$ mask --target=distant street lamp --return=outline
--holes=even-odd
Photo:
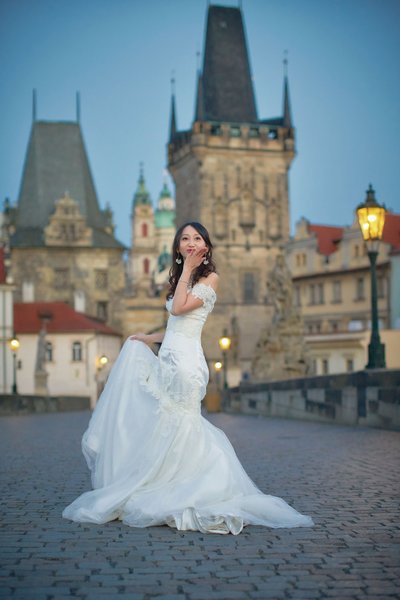
[[[220,372],[223,367],[223,363],[220,361],[216,361],[214,364],[214,368],[216,372],[216,377],[218,390],[220,387]]]
[[[12,394],[18,394],[17,387],[17,352],[20,346],[20,343],[17,337],[14,335],[12,339],[9,340],[9,345],[12,352],[13,358],[13,375]]]
[[[386,368],[385,357],[385,346],[380,342],[379,329],[377,291],[376,263],[379,250],[379,243],[382,237],[385,219],[386,208],[375,200],[375,192],[370,183],[365,202],[359,205],[356,210],[360,227],[367,250],[370,262],[371,280],[371,334],[370,343],[368,347],[368,360],[367,369],[380,368]]]
[[[104,354],[100,356],[98,360],[98,368],[101,369],[105,367],[108,363],[108,357]]]
[[[218,341],[221,350],[223,355],[223,361],[224,383],[224,389],[228,389],[227,376],[227,366],[228,352],[230,348],[231,344],[231,338],[227,334],[227,330],[225,329],[222,337]]]

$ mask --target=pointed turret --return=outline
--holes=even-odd
[[[247,48],[241,10],[239,8],[219,6],[209,6],[202,81],[202,89],[204,113],[204,119],[208,121],[257,122],[257,113]]]
[[[141,205],[147,205],[152,206],[151,198],[149,193],[146,187],[143,169],[143,163],[140,166],[140,173],[136,192],[133,199],[133,203],[134,207]]]
[[[175,96],[175,81],[173,77],[171,80],[171,99],[170,122],[170,127],[169,138],[170,142],[173,140],[176,135],[177,129],[176,119]]]
[[[284,82],[283,105],[283,123],[284,127],[291,128],[293,127],[291,114],[291,110],[289,92],[289,87],[287,69],[288,62],[286,57],[284,60]]]

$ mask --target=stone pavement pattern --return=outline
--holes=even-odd
[[[89,413],[66,413],[0,418],[1,496],[1,535],[0,598],[60,599],[73,597],[98,600],[123,596],[131,600],[149,600],[155,598],[170,600],[314,599],[335,598],[343,600],[400,598],[399,533],[399,497],[400,433],[286,420],[220,414],[207,417],[227,433],[247,471],[263,491],[282,497],[302,512],[312,515],[316,524],[312,529],[271,529],[249,526],[238,537],[175,531],[167,527],[134,529],[115,521],[102,526],[72,523],[61,518],[62,509],[78,495],[89,488],[89,476],[80,449],[80,439],[88,421]]]

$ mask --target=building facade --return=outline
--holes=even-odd
[[[294,303],[300,309],[304,319],[306,340],[311,356],[312,371],[316,374],[347,372],[364,369],[367,359],[367,350],[370,336],[371,298],[370,264],[357,220],[349,227],[337,227],[313,224],[303,218],[297,223],[295,234],[287,246],[287,260],[292,274],[294,286]],[[400,367],[400,313],[397,295],[399,288],[398,258],[400,250],[400,215],[387,213],[383,236],[379,251],[377,265],[378,308],[381,337],[386,346],[386,361],[389,368]]]

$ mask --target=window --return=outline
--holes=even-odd
[[[296,265],[297,267],[306,266],[306,253],[296,254]]]
[[[309,304],[323,304],[324,302],[324,284],[322,283],[310,283],[309,291],[310,293],[310,297]]]
[[[108,316],[108,303],[104,301],[100,301],[102,302],[97,302],[97,318],[106,321]]]
[[[236,230],[232,229],[234,230],[231,230],[231,235],[232,241],[236,241]]]
[[[259,241],[262,242],[264,237],[263,235],[263,231],[261,230],[259,230]]]
[[[45,351],[45,358],[46,362],[52,362],[53,360],[53,346],[51,342],[46,342]]]
[[[68,287],[69,285],[69,269],[65,268],[61,268],[59,269],[55,269],[54,274],[54,287],[57,289],[64,289]]]
[[[218,136],[221,135],[221,129],[220,125],[212,125],[210,129],[210,134],[214,136]]]
[[[355,300],[364,300],[365,298],[365,284],[364,277],[358,277],[356,281],[356,295]]]
[[[270,139],[276,139],[278,138],[278,134],[276,129],[271,129],[268,131],[267,138]]]
[[[318,304],[324,304],[324,285],[321,283],[320,282],[317,286],[317,300]]]
[[[333,332],[338,332],[339,328],[339,322],[337,321],[330,321],[330,325],[332,333]]]
[[[360,249],[358,244],[357,243],[354,247],[354,257],[359,257],[360,255]]]
[[[74,341],[72,345],[72,359],[75,363],[76,362],[82,361],[82,346],[81,342],[77,341]]]
[[[148,275],[150,270],[150,260],[148,258],[144,258],[143,263],[143,270],[144,274]]]
[[[341,281],[339,280],[335,280],[337,281],[333,281],[332,288],[332,303],[338,303],[342,302]]]
[[[260,132],[258,127],[250,127],[249,130],[249,137],[253,138],[258,137],[259,137]]]
[[[346,361],[346,371],[349,372],[353,372],[354,370],[354,362],[353,358],[347,358]]]
[[[241,131],[240,126],[231,125],[230,128],[230,136],[233,137],[240,137],[241,133]]]
[[[106,270],[95,269],[95,285],[96,289],[107,289],[108,285],[108,274]]]
[[[254,273],[248,272],[244,273],[243,282],[243,299],[244,303],[255,303],[256,299],[255,280]]]
[[[329,374],[329,363],[328,359],[322,359],[322,374]]]
[[[147,237],[148,235],[148,224],[146,223],[142,223],[142,237]]]

